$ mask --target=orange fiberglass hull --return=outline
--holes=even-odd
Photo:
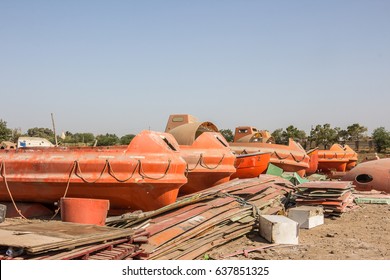
[[[309,175],[316,173],[318,169],[318,148],[311,150],[307,152],[307,153],[310,158],[309,163],[309,167],[310,168],[306,169],[306,174]]]
[[[357,153],[352,150],[348,145],[342,146],[338,144],[333,144],[329,150],[318,150],[318,170],[326,173],[331,171],[335,171],[344,172],[353,168],[356,164],[358,159],[357,157]]]
[[[239,178],[241,179],[258,177],[258,176],[266,171],[271,157],[271,153],[267,152],[266,153],[260,152],[256,152],[258,153],[236,155],[236,159],[235,163],[236,171],[231,177],[231,179]]]
[[[188,181],[185,175],[186,163],[180,156],[179,147],[175,139],[170,134],[147,131],[143,131],[132,140],[128,147],[96,148],[66,148],[62,147],[50,148],[25,148],[0,152],[0,201],[11,201],[9,191],[16,202],[35,202],[47,204],[52,204],[59,201],[62,196],[71,197],[105,199],[110,200],[110,210],[128,211],[139,210],[147,211],[157,209],[175,202],[180,187]]]
[[[180,194],[188,194],[200,191],[219,184],[229,181],[231,176],[236,170],[234,166],[235,156],[231,151],[225,139],[219,133],[213,132],[205,132],[198,136],[191,145],[180,145],[180,150],[182,158],[187,162],[187,166],[188,182],[180,188]]]
[[[361,191],[368,191],[375,190],[385,192],[390,194],[390,158],[385,158],[361,163],[351,170],[346,173],[341,179],[343,181],[353,181],[356,190]]]
[[[287,172],[297,172],[301,176],[305,176],[305,171],[309,166],[309,157],[306,153],[304,149],[297,143],[291,139],[289,141],[289,145],[284,145],[267,143],[257,142],[241,142],[229,143],[232,150],[236,153],[242,153],[244,150],[248,153],[263,152],[267,152],[271,153],[270,163],[271,163],[281,168]]]
[[[350,170],[356,166],[357,164],[358,159],[358,155],[350,146],[346,145],[343,147],[339,145],[341,149],[343,149],[344,150],[346,154],[349,159],[348,163],[347,164],[346,170]]]

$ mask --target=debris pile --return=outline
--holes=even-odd
[[[294,187],[291,183],[284,179],[268,175],[262,175],[258,178],[246,179],[237,179],[189,196],[184,197],[175,203],[158,210],[144,213],[137,213],[126,215],[109,220],[107,224],[116,227],[130,227],[134,229],[143,228],[150,234],[147,244],[141,245],[141,249],[145,250],[146,259],[168,259],[183,260],[195,259],[210,250],[257,229],[259,216],[263,214],[274,214],[284,210],[284,205],[287,195]]]
[[[324,216],[339,216],[343,213],[346,212],[355,207],[353,200],[354,198],[352,193],[354,190],[354,185],[350,182],[346,181],[342,182],[334,181],[315,181],[303,183],[297,186],[298,191],[296,195],[296,203],[298,206],[303,205],[320,205],[324,207]]]
[[[126,259],[141,258],[143,252],[140,248],[141,244],[147,242],[148,233],[144,230],[120,229],[116,229],[93,225],[86,225],[56,221],[47,221],[37,220],[32,222],[9,225],[0,227],[0,260],[19,259],[55,260],[86,259],[99,260]]]
[[[354,202],[358,204],[386,204],[390,205],[390,194],[388,194],[384,192],[373,190],[369,191],[355,191],[354,194]]]

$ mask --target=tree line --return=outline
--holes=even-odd
[[[92,145],[101,146],[128,145],[135,136],[134,134],[127,134],[119,138],[116,134],[108,134],[110,133],[96,135],[96,136],[92,133],[74,133],[67,131],[61,135],[57,135],[57,139],[60,144],[68,145],[72,145],[81,144],[89,146],[94,146]],[[0,118],[0,142],[5,141],[10,141],[16,143],[19,137],[23,136],[34,137],[39,137],[44,138],[55,144],[55,136],[53,130],[48,128],[40,128],[36,127],[28,129],[26,133],[22,133],[17,129],[11,129],[7,127],[7,123]]]
[[[344,129],[337,127],[333,127],[329,124],[317,125],[311,129],[308,136],[305,131],[299,129],[292,125],[284,129],[280,128],[271,133],[277,144],[288,144],[289,137],[300,143],[305,149],[309,149],[314,146],[316,147],[322,145],[326,150],[335,143],[345,144],[348,141],[353,141],[355,144],[355,149],[359,151],[359,144],[362,139],[367,138],[367,127],[355,123]],[[128,145],[135,136],[134,134],[129,134],[119,137],[115,134],[100,134],[95,136],[93,133],[74,133],[67,131],[57,138],[61,144],[70,145],[82,144],[90,146],[94,145],[99,146]],[[0,142],[5,141],[10,141],[16,143],[18,138],[22,136],[39,137],[47,139],[54,144],[55,138],[53,130],[46,128],[39,128],[37,127],[28,129],[26,133],[22,134],[20,130],[7,128],[7,121],[0,119]],[[383,127],[379,127],[374,130],[371,136],[376,152],[383,152],[390,148],[390,132]],[[221,129],[220,133],[225,137],[228,142],[232,142],[234,136],[231,129]]]
[[[367,134],[368,128],[357,123],[356,123],[349,126],[345,129],[342,129],[338,127],[333,127],[329,124],[317,125],[311,129],[308,136],[304,130],[301,130],[292,125],[289,126],[285,129],[280,128],[275,130],[271,134],[274,139],[276,144],[283,144],[287,145],[290,138],[301,144],[305,149],[309,149],[314,146],[315,147],[322,146],[326,149],[330,148],[330,146],[336,143],[343,144],[350,141],[354,142],[356,150],[359,150],[359,145],[362,140],[368,138]],[[370,137],[373,141],[373,143],[377,152],[383,152],[390,148],[390,132],[383,127],[379,127],[374,130]],[[232,130],[228,129],[219,130],[229,142],[233,142],[233,138],[234,136]]]

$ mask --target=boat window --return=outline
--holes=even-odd
[[[366,174],[361,174],[357,176],[356,179],[357,182],[363,184],[371,182],[373,179],[374,178],[370,175]]]
[[[248,131],[248,129],[239,129],[239,131],[237,132],[242,133],[247,133]]]
[[[174,117],[172,120],[172,122],[183,122],[184,120],[184,118],[182,117]]]
[[[223,146],[228,147],[224,141],[217,136],[215,136],[216,138]]]
[[[175,145],[173,145],[169,142],[167,138],[161,135],[161,137],[165,143],[166,143],[169,148],[175,151],[177,151],[177,149],[173,146]]]
[[[252,128],[253,132],[257,132],[258,130],[256,128]]]

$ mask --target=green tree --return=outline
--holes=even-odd
[[[300,143],[303,144],[306,142],[306,133],[302,130],[300,130],[292,125],[289,125],[285,130],[281,129],[276,130],[271,134],[274,139],[275,139],[275,143],[287,145],[289,143],[289,139],[291,138]]]
[[[15,129],[12,129],[11,132],[11,136],[12,134],[10,141],[15,142],[13,143],[17,143],[19,137],[23,136],[22,132],[21,134],[21,129],[19,128]]]
[[[90,133],[76,133],[74,134],[68,131],[66,131],[65,134],[65,139],[62,141],[65,143],[83,143],[90,144],[94,142],[95,141],[95,137],[94,134]]]
[[[339,128],[335,128],[338,133],[338,138],[340,142],[345,143],[349,138],[350,137],[348,132],[347,130],[343,130]]]
[[[78,143],[93,143],[95,140],[95,136],[91,133],[75,133],[73,136],[73,137],[77,144]]]
[[[62,139],[63,144],[64,143],[74,143],[73,138],[73,133],[68,131],[67,131],[64,133],[65,137],[66,138]]]
[[[291,125],[287,127],[285,131],[282,132],[282,134],[283,140],[285,144],[288,144],[290,138],[291,138],[298,142],[302,144],[306,141],[306,133],[302,130],[300,130],[292,125]]]
[[[3,141],[9,141],[12,135],[12,130],[8,128],[7,127],[7,122],[0,119],[0,142]]]
[[[120,139],[120,144],[123,145],[128,145],[135,136],[134,134],[127,134],[123,136]]]
[[[97,144],[97,146],[111,146],[116,145],[119,143],[119,139],[117,135],[113,134],[108,134],[108,133],[104,135],[100,135],[96,136]]]
[[[222,133],[220,134],[225,138],[227,142],[233,142],[234,137],[233,133],[231,129],[222,129],[218,131],[220,132],[218,133]]]
[[[329,146],[339,141],[339,136],[338,134],[340,130],[339,128],[333,129],[335,128],[331,128],[330,124],[325,124],[323,125],[318,125],[314,128],[312,129],[308,138],[310,145],[314,142],[316,146],[323,145],[326,150]]]
[[[350,141],[351,140],[355,141],[355,148],[358,152],[359,148],[359,142],[362,137],[363,137],[365,132],[367,132],[367,128],[357,123],[356,123],[347,127],[347,131],[350,137]]]
[[[386,150],[386,149],[390,147],[390,132],[388,131],[383,127],[378,127],[380,128],[375,129],[372,134],[372,137],[374,141],[376,150],[379,153]]]
[[[271,135],[274,139],[276,144],[282,144],[283,142],[283,137],[282,132],[283,134],[283,130],[282,128],[278,128],[280,129],[276,129],[273,133],[272,131]]]
[[[31,128],[27,130],[27,135],[31,137],[39,137],[44,138],[52,142],[53,143],[55,142],[53,129],[52,130],[48,128],[42,128],[34,127],[36,128]]]

